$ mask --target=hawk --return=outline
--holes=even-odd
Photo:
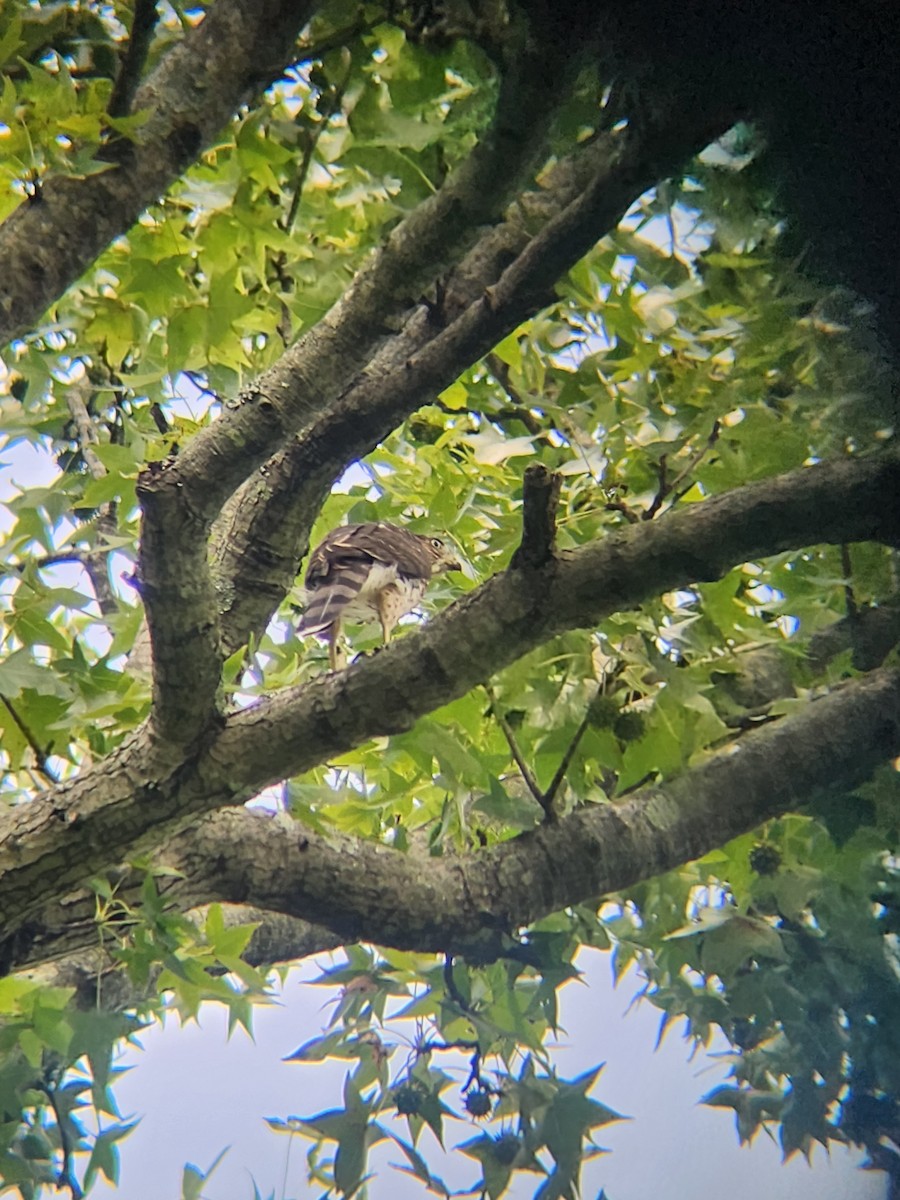
[[[364,621],[377,616],[381,625],[385,645],[399,620],[419,603],[432,577],[449,570],[458,570],[462,568],[454,551],[440,538],[415,534],[388,522],[369,522],[339,527],[331,531],[311,554],[305,578],[309,602],[297,631],[301,636],[316,635],[328,642],[331,669],[336,670],[339,662],[338,642],[342,618]]]

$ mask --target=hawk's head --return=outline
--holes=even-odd
[[[455,548],[439,537],[433,536],[416,535],[427,550],[431,565],[431,574],[434,576],[450,570],[461,570],[462,566]]]

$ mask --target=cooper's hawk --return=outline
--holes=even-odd
[[[387,522],[369,522],[339,527],[331,531],[310,556],[305,581],[309,602],[297,631],[302,636],[315,634],[328,642],[331,669],[336,669],[339,661],[338,641],[342,619],[366,621],[376,616],[381,624],[385,645],[400,618],[418,605],[432,576],[461,567],[454,551],[439,538],[415,534]]]

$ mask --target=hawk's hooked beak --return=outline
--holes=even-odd
[[[454,547],[452,552],[448,556],[449,560],[447,564],[442,570],[451,571],[459,571],[468,579],[474,581],[478,578],[472,566],[466,558]]]
[[[462,570],[463,568],[458,548],[445,542],[440,548],[433,569],[433,574],[439,574],[453,570]]]
[[[443,556],[438,565],[439,572],[455,571],[459,571],[463,569],[458,553],[455,548],[446,547]]]

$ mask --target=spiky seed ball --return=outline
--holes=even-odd
[[[512,1133],[506,1133],[498,1136],[494,1142],[494,1155],[498,1162],[505,1166],[511,1166],[519,1152],[521,1143],[519,1137]]]
[[[615,724],[620,712],[620,707],[618,703],[612,696],[598,695],[591,703],[588,713],[589,723],[595,728],[610,728]]]
[[[626,743],[638,740],[643,734],[645,730],[645,720],[642,714],[636,711],[626,711],[619,714],[613,725],[613,731],[619,740]]]
[[[753,1019],[742,1018],[734,1018],[732,1040],[739,1049],[746,1051],[750,1050],[759,1044],[760,1034]]]
[[[399,1114],[405,1116],[415,1115],[420,1113],[425,1092],[420,1084],[413,1082],[399,1086],[393,1093],[393,1100]]]
[[[781,864],[781,855],[775,847],[767,843],[758,843],[751,850],[749,856],[749,865],[754,872],[761,876],[771,876],[777,872]]]
[[[471,1092],[465,1098],[464,1105],[468,1113],[475,1118],[482,1118],[490,1115],[492,1108],[492,1100],[490,1095],[486,1090],[479,1089]]]

